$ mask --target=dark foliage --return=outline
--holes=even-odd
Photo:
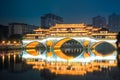
[[[116,44],[117,46],[117,64],[120,70],[120,47],[117,45],[120,44],[120,32],[119,32],[116,38],[117,38]]]

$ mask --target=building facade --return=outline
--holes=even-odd
[[[61,74],[84,75],[88,72],[99,71],[100,71],[104,68],[112,66],[116,66],[116,58],[117,54],[116,50],[116,46],[115,41],[116,43],[116,37],[117,33],[109,32],[107,29],[103,28],[96,28],[92,26],[88,26],[82,23],[83,24],[56,24],[56,25],[49,28],[50,29],[45,29],[39,28],[34,30],[35,32],[35,34],[26,34],[25,38],[21,41],[23,41],[23,47],[25,48],[23,52],[22,58],[26,59],[30,65],[30,61],[33,61],[31,62],[32,66],[34,64],[33,68],[35,69],[39,69],[40,70],[46,68],[50,70],[51,72],[55,72],[57,74]]]
[[[115,13],[111,14],[113,15],[108,16],[108,26],[110,30],[110,31],[115,32],[119,32],[120,30],[120,15]]]
[[[53,57],[49,59],[56,61],[56,58],[60,58],[61,59],[57,61],[62,61],[62,59],[67,60],[65,61],[70,60],[75,61],[73,60],[79,61],[83,59],[87,59],[87,57],[91,57],[88,59],[93,59],[92,57],[96,58],[96,61],[98,57],[101,56],[100,59],[104,59],[102,58],[108,59],[108,58],[111,59],[111,57],[116,58],[116,52],[114,51],[116,47],[115,46],[116,37],[117,33],[109,32],[107,29],[103,28],[96,28],[92,26],[86,26],[86,25],[82,23],[83,24],[56,24],[56,25],[49,28],[50,29],[45,29],[39,28],[34,30],[35,32],[35,34],[26,34],[25,39],[24,37],[23,44],[24,48],[26,48],[26,53],[30,54],[34,56],[36,56],[40,55],[41,57],[46,59],[45,56],[45,55],[48,57]],[[35,48],[39,46],[38,45],[40,46],[40,50],[39,54],[38,51],[35,51]],[[30,47],[30,50],[32,47],[33,51],[29,50]],[[105,58],[105,56],[109,56],[107,57]]]
[[[109,39],[115,39],[117,34],[118,33],[113,33],[109,32],[109,31],[108,29],[100,28],[96,28],[92,26],[84,25],[86,24],[83,23],[79,24],[56,24],[56,25],[49,28],[50,29],[45,29],[39,28],[34,30],[35,34],[26,34],[26,38],[29,39],[40,39],[48,37],[85,37],[85,36],[97,38],[104,39],[102,38]]]
[[[10,23],[9,26],[9,36],[16,34],[24,35],[25,34],[29,33],[33,33],[33,29],[37,28],[36,27],[36,26],[23,23]]]
[[[92,19],[92,23],[94,27],[100,27],[98,28],[106,27],[106,21],[105,17],[99,16],[94,17]]]
[[[59,16],[49,13],[50,14],[46,14],[42,16],[41,17],[41,27],[44,28],[48,28],[55,25],[57,23],[63,23],[63,18]]]

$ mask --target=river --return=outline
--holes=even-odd
[[[57,62],[51,62],[42,60],[38,58],[34,58],[32,57],[26,58],[22,56],[26,54],[25,50],[0,50],[0,80],[46,80],[44,79],[49,80],[75,80],[73,79],[78,80],[120,80],[119,74],[120,74],[119,70],[116,64],[116,60],[108,61],[110,60],[105,60],[97,61],[90,63],[71,63],[65,62],[67,63]],[[54,68],[56,68],[59,67],[59,69],[55,69],[56,70],[52,72],[55,73],[54,76],[50,74],[44,74],[42,77],[41,74],[41,70],[45,68],[46,68],[52,71],[53,69]],[[80,71],[80,72],[85,71],[85,74],[83,75],[79,74],[79,72]],[[78,68],[77,66],[78,70],[76,70],[75,66],[77,65],[79,66]],[[67,71],[72,72],[71,74],[68,74]],[[97,65],[95,66],[93,66],[93,63]],[[77,72],[74,71],[77,71],[78,71],[78,76],[77,74],[76,76]],[[105,66],[99,66],[103,64]],[[72,68],[71,66],[70,64],[72,64]],[[83,69],[81,70],[79,70],[79,69]],[[63,74],[61,73],[62,71],[63,73]],[[47,64],[47,68],[46,66]],[[54,65],[55,67],[53,67]],[[64,66],[65,65],[67,66]],[[63,67],[60,67],[61,66]],[[84,68],[81,68],[82,67]]]

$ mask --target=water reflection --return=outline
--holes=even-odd
[[[27,59],[26,57],[26,64],[31,65],[29,64],[33,65],[32,68],[34,69],[41,70],[45,68],[49,69],[50,71],[50,72],[54,73],[58,75],[64,74],[71,75],[81,75],[83,76],[90,72],[91,73],[96,71],[101,72],[107,69],[110,70],[111,70],[112,67],[116,67],[117,66],[117,62],[116,59],[106,60],[95,60],[91,62],[72,62],[66,61],[68,62],[56,61],[48,61],[45,59],[35,58],[37,57],[32,58],[28,57]],[[35,49],[31,49],[33,54],[37,54],[36,53]],[[47,56],[46,57],[47,59]]]
[[[63,53],[68,56],[76,57],[80,55],[82,53],[83,49],[82,45],[78,42],[73,39],[71,40],[69,40],[63,44],[60,48]]]
[[[46,79],[48,80],[49,77],[49,80],[62,80],[66,79],[70,80],[73,77],[75,77],[76,80],[81,80],[79,79],[86,80],[105,80],[109,79],[108,80],[112,79],[117,78],[114,80],[118,80],[120,79],[115,76],[116,74],[117,76],[116,72],[117,72],[116,68],[117,64],[116,58],[115,60],[97,60],[90,62],[71,62],[67,61],[69,62],[52,61],[47,61],[43,59],[35,58],[26,58],[26,64],[30,65],[34,65],[32,67],[33,69],[38,70],[40,71],[42,76]],[[44,75],[46,76],[43,76]],[[80,76],[77,76],[78,75]],[[66,77],[67,76],[69,77]]]
[[[113,79],[114,80],[119,80],[118,78],[114,79],[117,76],[114,77],[114,73],[116,75],[115,70],[116,70],[117,62],[116,60],[98,60],[90,62],[56,62],[54,61],[50,62],[42,59],[36,58],[22,58],[23,54],[27,54],[20,50],[11,50],[5,51],[7,50],[3,51],[4,50],[0,51],[0,70],[2,71],[7,70],[9,72],[22,72],[27,71],[31,69],[36,70],[38,71],[36,77],[41,79],[40,74],[42,75],[42,71],[45,69],[49,70],[51,72],[49,73],[45,73],[45,75],[49,75],[49,77],[54,76],[52,75],[50,76],[49,74],[53,74],[54,72],[55,78],[51,78],[51,80],[63,80],[64,78],[69,79],[71,79],[67,77],[74,77],[74,76],[79,78],[77,79],[88,80],[92,80],[90,79],[99,80],[105,80],[109,79],[110,80],[109,78],[113,78]],[[96,77],[98,78],[100,79],[96,79]],[[15,80],[18,78],[14,79],[16,78],[13,79]],[[32,71],[31,74],[33,74]],[[9,79],[5,79],[7,80],[9,80]],[[63,75],[68,75],[66,76]],[[100,78],[98,77],[101,76]],[[31,80],[33,79],[28,79]],[[22,74],[24,74],[23,72]],[[4,79],[6,78],[2,79],[4,80]],[[36,51],[35,52],[36,54]],[[33,53],[34,55],[34,52]],[[78,75],[80,76],[77,76]]]
[[[20,72],[25,70],[25,67],[27,70],[26,66],[26,62],[23,60],[22,56],[22,54],[21,50],[1,50],[0,53],[0,70],[2,71],[6,70],[10,72]]]
[[[116,67],[116,61],[96,61],[89,63],[79,63],[75,62],[77,63],[74,62],[74,63],[59,62],[55,63],[57,62],[52,62],[38,61],[37,60],[31,61],[30,60],[26,62],[28,63],[26,64],[31,64],[34,66],[31,68],[40,70],[46,68],[50,70],[50,71],[56,73],[57,74],[61,74],[76,75],[84,75],[88,73],[88,72],[92,72],[91,73],[95,71],[96,71],[100,72],[105,70],[106,69],[111,70],[112,67]]]

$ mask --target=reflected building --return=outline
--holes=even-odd
[[[21,50],[0,50],[0,69],[1,71],[4,70],[2,71],[6,70],[10,72],[19,72],[27,70],[27,66],[25,62],[24,64],[24,60],[22,58]]]

